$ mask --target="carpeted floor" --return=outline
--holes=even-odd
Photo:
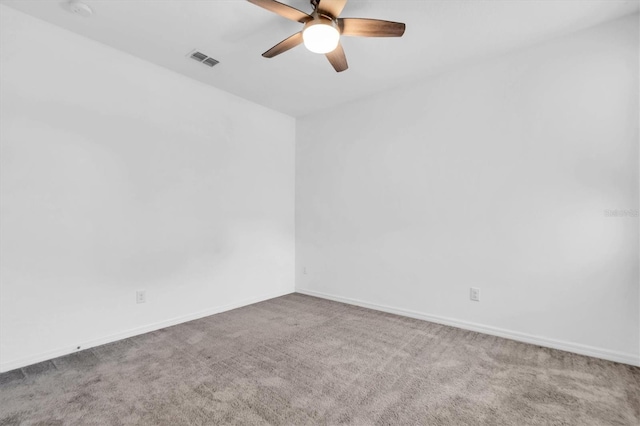
[[[609,362],[296,294],[293,294],[77,353],[0,375],[0,425],[161,425],[240,424],[471,425],[640,425],[640,368]]]

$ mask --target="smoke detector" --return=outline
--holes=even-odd
[[[79,1],[74,0],[69,2],[65,5],[65,9],[71,13],[81,16],[86,18],[92,16],[93,10],[86,4]]]

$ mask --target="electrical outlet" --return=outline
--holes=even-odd
[[[137,291],[136,294],[136,303],[138,304],[145,303],[146,301],[146,292],[144,291]]]
[[[303,274],[306,275],[307,274],[307,270],[306,267],[303,267]]]
[[[474,287],[470,288],[470,300],[475,301],[480,301],[480,289],[478,288],[472,288]]]

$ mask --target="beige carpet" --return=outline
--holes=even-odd
[[[81,352],[0,375],[0,425],[160,425],[241,424],[470,425],[640,425],[640,369],[634,367],[548,349],[301,295],[294,294]]]

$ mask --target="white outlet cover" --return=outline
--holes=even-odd
[[[138,304],[147,302],[146,301],[146,295],[145,291],[137,291],[136,294],[136,301]]]
[[[480,289],[478,288],[471,288],[470,291],[470,299],[473,301],[480,301]]]

